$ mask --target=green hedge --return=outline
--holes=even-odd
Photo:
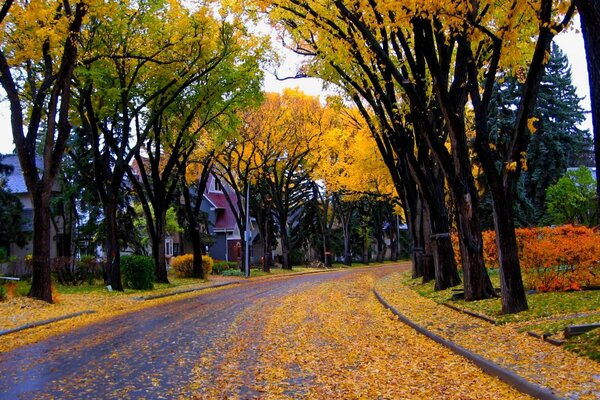
[[[129,288],[139,290],[146,290],[153,289],[153,282],[155,281],[154,270],[154,262],[151,257],[138,255],[127,255],[121,257],[120,262],[121,271],[124,285]]]

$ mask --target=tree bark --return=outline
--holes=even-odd
[[[507,314],[528,310],[528,306],[521,273],[517,242],[514,223],[513,206],[511,199],[507,196],[503,196],[503,201],[498,200],[493,202],[493,206],[494,210],[493,215],[496,234],[496,243],[498,251],[500,270],[501,299],[502,305],[502,313]]]
[[[283,225],[282,224],[281,228],[281,235],[282,257],[282,268],[287,270],[291,270],[292,268],[290,257],[290,244],[289,235],[287,231],[287,226]]]
[[[110,285],[113,290],[123,291],[120,268],[120,249],[118,233],[117,208],[117,203],[116,194],[106,201],[103,201],[103,205],[105,217],[106,229],[106,253],[105,276],[107,285]]]
[[[155,265],[155,272],[156,282],[163,283],[169,283],[167,274],[166,261],[165,247],[166,231],[165,227],[166,223],[166,208],[160,206],[159,209],[155,209],[155,231],[153,236],[152,234],[153,250],[153,254]]]
[[[53,303],[51,284],[51,267],[50,250],[51,236],[50,213],[50,190],[44,190],[40,188],[35,190],[31,195],[34,207],[34,214],[33,229],[34,227],[33,242],[32,267],[33,269],[31,289],[28,295],[45,301],[49,303]]]
[[[195,204],[192,203],[192,198],[189,185],[187,185],[184,178],[182,178],[181,189],[183,194],[185,214],[189,229],[190,236],[192,244],[193,260],[192,274],[194,278],[204,279],[206,278],[204,273],[202,257],[204,251],[200,231],[200,226],[198,218],[202,197],[206,187],[206,182],[208,178],[208,165],[206,165],[202,172],[201,176],[198,183]]]
[[[465,193],[454,191],[454,203],[456,206],[458,231],[460,248],[463,267],[464,287],[465,301],[471,301],[495,297],[496,294],[484,264],[483,257],[483,242],[477,214],[477,199],[472,197],[469,192]]]
[[[579,13],[586,55],[590,93],[591,109],[595,155],[595,163],[597,170],[600,168],[600,3],[595,0],[579,0],[576,2]],[[597,222],[600,226],[600,176],[597,171],[596,181],[597,181]]]

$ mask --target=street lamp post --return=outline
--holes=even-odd
[[[245,277],[249,279],[250,273],[250,265],[249,247],[250,249],[249,243],[251,239],[250,220],[250,186],[249,181],[247,185],[246,198],[246,227],[244,235],[245,239]]]
[[[250,182],[248,179],[246,190],[246,225],[244,234],[245,240],[245,277],[249,279],[250,273],[250,258],[249,254],[251,235],[252,237],[250,226]],[[278,161],[287,159],[287,155],[285,155],[266,160],[268,161],[273,160]]]

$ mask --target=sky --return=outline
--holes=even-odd
[[[572,68],[573,85],[577,88],[578,95],[584,98],[581,103],[583,110],[590,110],[589,87],[587,69],[585,58],[585,54],[582,36],[576,29],[572,31],[561,33],[554,39],[568,57]],[[291,79],[283,81],[278,81],[275,77],[272,72],[268,71],[265,74],[264,90],[270,92],[279,92],[286,88],[300,88],[305,94],[317,96],[323,93],[322,84],[318,79],[311,78],[295,79]],[[7,104],[1,101],[0,106],[0,154],[4,154],[11,153],[14,148],[10,126],[10,117]],[[591,117],[588,113],[588,117],[581,127],[583,129],[592,129]],[[293,71],[285,67],[277,72],[281,76],[291,75]],[[292,56],[287,60],[287,65],[294,65],[297,61],[297,57]],[[578,26],[578,17],[577,15],[575,25]]]

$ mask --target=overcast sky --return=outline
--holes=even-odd
[[[588,77],[582,35],[577,31],[559,34],[555,40],[567,55],[572,67],[573,84],[577,87],[578,95],[585,98],[582,101],[582,107],[586,110],[590,109]],[[299,87],[305,94],[317,96],[322,93],[322,84],[316,79],[292,79],[284,81],[279,81],[268,71],[265,75],[264,89],[271,92],[280,91],[287,87]],[[13,152],[14,147],[12,140],[12,134],[10,128],[10,118],[6,103],[0,103],[0,153],[4,154]],[[588,113],[588,117],[582,128],[591,130],[591,117]],[[283,70],[278,73],[284,76],[286,72],[291,73],[294,71],[287,71]],[[578,23],[578,15],[576,19]]]

